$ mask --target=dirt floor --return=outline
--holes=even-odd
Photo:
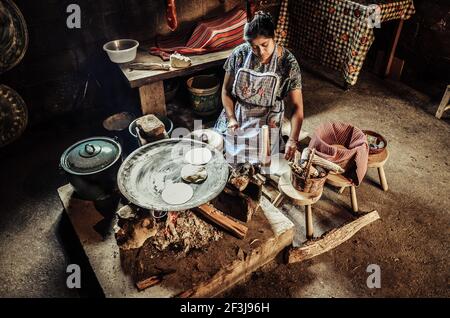
[[[379,188],[377,171],[370,169],[363,184],[356,190],[361,211],[379,210],[381,219],[364,228],[350,240],[329,252],[303,263],[287,265],[283,264],[281,257],[253,274],[245,281],[223,295],[238,297],[449,297],[449,206],[450,174],[449,166],[450,128],[448,119],[438,120],[433,115],[439,102],[430,102],[427,97],[401,84],[382,80],[370,74],[364,74],[355,88],[345,92],[331,83],[304,71],[305,120],[303,129],[311,133],[322,121],[337,120],[349,122],[361,128],[378,131],[387,138],[391,156],[385,167],[389,188],[387,193]],[[79,252],[76,242],[68,235],[70,230],[62,217],[62,209],[55,189],[65,183],[64,177],[58,170],[58,160],[65,148],[78,140],[101,133],[101,119],[93,118],[86,121],[56,123],[43,129],[30,131],[20,140],[0,153],[0,203],[0,297],[74,297],[90,295],[96,291],[87,263],[73,253]],[[322,198],[313,208],[318,211],[339,214],[350,208],[348,189],[341,195],[331,188],[326,188]],[[77,261],[85,274],[81,292],[66,288],[66,265]],[[367,268],[372,263],[381,267],[381,289],[369,289],[366,284]]]

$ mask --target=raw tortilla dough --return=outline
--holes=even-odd
[[[182,167],[181,172],[181,177],[184,181],[192,183],[200,183],[206,180],[208,176],[205,166],[197,166],[189,164]]]
[[[193,194],[193,189],[189,185],[182,183],[173,183],[166,185],[166,186],[161,195],[162,199],[167,203],[173,205],[179,205],[184,203],[188,201],[192,198]]]
[[[207,163],[211,160],[212,156],[212,154],[210,150],[206,148],[196,148],[189,150],[185,155],[184,160],[189,163],[193,165],[203,165]]]

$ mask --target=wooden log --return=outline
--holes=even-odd
[[[232,170],[228,183],[232,185],[234,187],[241,192],[245,190],[249,183],[255,173],[255,170],[252,164],[251,164],[247,162],[243,164],[239,164],[236,168]]]
[[[378,212],[374,210],[338,228],[329,231],[325,233],[319,238],[315,240],[307,241],[303,246],[295,248],[291,247],[287,253],[287,263],[292,263],[307,260],[324,253],[338,246],[349,239],[362,228],[375,221],[380,219]]]
[[[185,291],[184,291],[174,296],[176,298],[189,298],[195,293],[195,289],[190,289]]]
[[[146,279],[140,281],[136,283],[136,286],[139,291],[141,291],[158,284],[162,281],[162,276],[160,275],[155,275],[157,276],[152,276]]]
[[[227,216],[222,212],[211,205],[207,203],[200,206],[194,209],[194,211],[199,213],[205,217],[212,222],[230,232],[238,238],[243,239],[248,231],[248,227],[231,218]]]

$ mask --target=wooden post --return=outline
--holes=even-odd
[[[388,186],[385,174],[384,167],[382,166],[383,167],[378,167],[378,172],[381,185],[384,191],[388,191]]]
[[[305,217],[306,231],[306,235],[307,239],[312,239],[313,237],[313,228],[312,213],[312,209],[311,205],[306,205],[305,208]]]
[[[400,20],[396,29],[393,41],[391,47],[388,57],[385,73],[385,77],[389,76],[394,58],[400,35],[403,27],[404,21],[405,20],[401,19]]]
[[[143,115],[150,114],[167,115],[166,108],[164,91],[163,80],[155,82],[139,87],[139,91],[141,102],[141,107]]]
[[[358,212],[358,206],[356,194],[356,190],[355,186],[351,186],[351,203],[353,212]]]

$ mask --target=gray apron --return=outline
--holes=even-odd
[[[275,49],[269,64],[264,66],[263,72],[257,72],[251,69],[250,62],[253,54],[251,49],[246,58],[243,67],[237,71],[233,85],[232,94],[236,100],[235,109],[236,118],[239,124],[239,128],[234,132],[229,129],[223,129],[224,124],[227,120],[225,110],[223,110],[216,124],[216,129],[224,135],[225,156],[228,163],[233,164],[245,162],[258,163],[260,160],[259,151],[262,147],[262,139],[260,133],[260,128],[264,125],[268,125],[271,130],[271,154],[278,152],[279,145],[280,123],[284,109],[283,101],[276,98],[280,84],[280,76],[276,74],[277,60],[277,47],[275,44]]]

